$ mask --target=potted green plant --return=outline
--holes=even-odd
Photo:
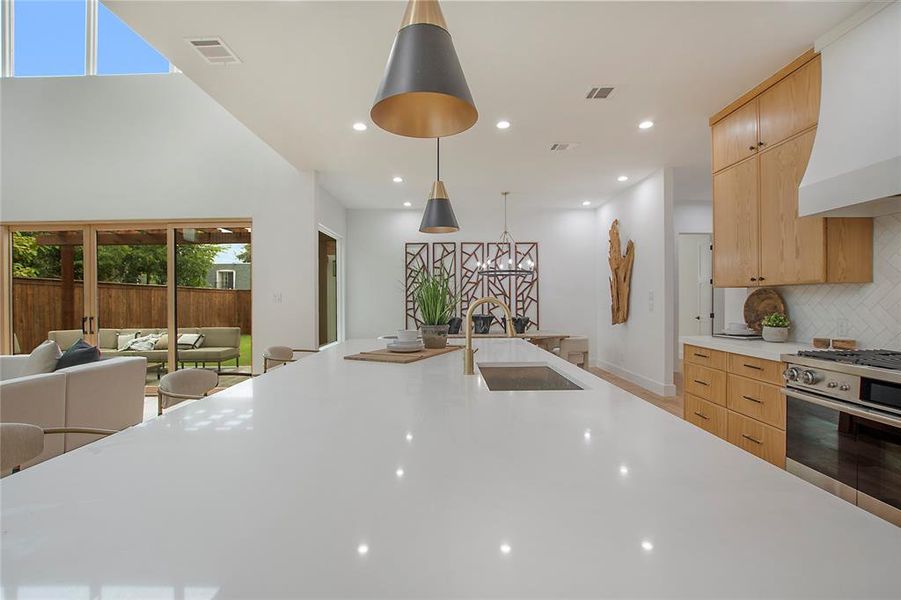
[[[450,318],[454,316],[457,304],[457,296],[451,291],[450,274],[446,272],[430,273],[423,271],[417,276],[414,289],[414,296],[422,321],[421,328],[423,343],[426,348],[439,349],[443,348],[447,345],[448,325]]]
[[[761,322],[762,328],[762,336],[765,341],[772,342],[785,342],[788,338],[790,323],[786,315],[779,313],[774,313],[764,317]]]

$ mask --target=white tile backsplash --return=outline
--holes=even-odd
[[[901,213],[875,218],[874,223],[874,282],[869,284],[840,284],[789,286],[777,288],[785,301],[793,325],[791,334],[793,341],[808,342],[814,337],[853,338],[863,347],[901,350]]]

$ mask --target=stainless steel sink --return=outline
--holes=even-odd
[[[544,363],[479,363],[478,368],[482,377],[491,391],[533,391],[556,390],[580,390],[584,388]]]

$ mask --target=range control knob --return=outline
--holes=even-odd
[[[842,391],[848,391],[850,390],[850,386],[847,384],[841,384],[839,388]]]
[[[793,367],[788,367],[783,373],[783,378],[787,381],[798,381],[800,374],[799,368]]]
[[[801,381],[806,385],[813,385],[818,382],[820,378],[814,371],[810,370],[805,370],[801,375]]]
[[[835,388],[839,385],[834,381],[830,381],[829,383],[828,381],[827,387],[831,389],[831,388]]]

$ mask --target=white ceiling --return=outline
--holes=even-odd
[[[501,191],[510,190],[512,202],[576,208],[584,200],[597,202],[663,166],[679,167],[687,195],[702,196],[709,187],[709,115],[810,47],[815,38],[861,7],[860,2],[517,2],[444,2],[442,6],[480,115],[479,123],[467,132],[442,141],[442,174],[454,203],[480,203],[497,200]],[[406,200],[422,207],[435,171],[434,141],[398,137],[371,126],[365,133],[352,131],[354,121],[366,121],[404,6],[403,2],[315,2],[104,0],[111,8],[221,104],[298,168],[320,170],[324,186],[349,207],[397,208]],[[188,37],[220,36],[243,61],[240,65],[209,65],[185,42]],[[609,100],[585,100],[587,90],[599,84],[617,87]],[[578,142],[577,149],[557,155],[548,150],[553,142]],[[645,119],[655,120],[656,127],[640,132],[636,124]],[[501,132],[494,125],[501,118],[511,121],[513,127]],[[621,173],[631,177],[626,184],[615,181]],[[391,183],[396,174],[406,178],[403,184]]]

